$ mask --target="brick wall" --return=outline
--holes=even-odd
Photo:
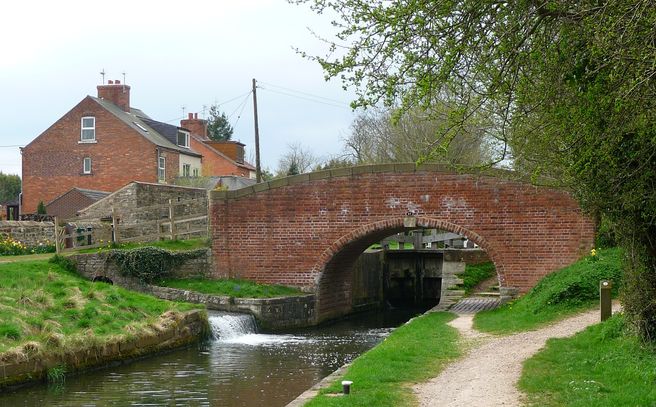
[[[484,249],[496,266],[501,286],[527,290],[546,274],[576,261],[593,246],[594,228],[592,220],[583,215],[576,201],[564,190],[537,187],[507,178],[509,173],[493,172],[495,176],[456,174],[436,165],[397,164],[346,168],[290,177],[234,191],[211,192],[210,214],[216,277],[234,276],[265,282],[298,286],[317,293],[319,319],[345,313],[352,302],[351,281],[352,266],[359,255],[370,245],[394,233],[414,228],[435,228],[464,235]]]
[[[23,189],[23,213],[34,213],[40,200],[46,203],[74,187],[105,191],[114,191],[132,181],[157,182],[157,174],[156,147],[88,96],[23,149],[22,159]],[[94,116],[96,120],[96,143],[80,143],[80,130],[82,116]],[[166,163],[172,167],[166,171],[172,178],[178,174],[178,164],[175,158],[169,158]],[[92,161],[92,174],[83,174],[83,157],[90,157]]]

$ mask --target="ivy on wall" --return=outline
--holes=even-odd
[[[142,283],[150,283],[166,276],[173,269],[179,266],[188,260],[201,257],[206,254],[206,249],[200,249],[188,251],[171,251],[154,247],[141,247],[129,250],[113,250],[108,253],[107,261],[112,261],[116,263],[122,275],[138,278]]]

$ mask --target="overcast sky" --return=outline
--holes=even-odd
[[[285,0],[185,1],[132,1],[118,0],[107,2],[59,0],[3,3],[3,22],[0,26],[0,123],[0,172],[20,174],[21,166],[19,148],[39,135],[87,95],[96,96],[96,87],[103,81],[99,72],[104,69],[107,79],[123,79],[123,71],[131,88],[131,104],[157,120],[179,125],[182,111],[202,113],[203,107],[236,99],[221,106],[236,129],[233,138],[242,141],[250,152],[254,144],[252,100],[248,95],[253,77],[259,81],[258,106],[263,167],[274,170],[288,143],[300,142],[318,155],[326,157],[342,152],[341,138],[346,135],[354,114],[348,106],[353,94],[342,90],[341,83],[324,81],[322,69],[316,63],[302,59],[292,48],[297,47],[315,54],[323,54],[327,46],[311,35],[308,28],[325,35],[331,33],[329,17],[315,15],[305,7],[288,4]]]

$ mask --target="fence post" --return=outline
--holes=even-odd
[[[604,321],[611,317],[612,313],[611,291],[612,287],[612,282],[607,280],[601,280],[600,283],[600,307],[601,321]]]
[[[174,215],[174,210],[173,203],[172,199],[169,199],[169,216],[170,226],[171,240],[176,240],[176,229]]]
[[[57,216],[55,216],[54,219],[54,226],[55,244],[56,254],[60,254],[61,250],[61,246],[59,234],[59,220]]]
[[[118,228],[118,223],[115,211],[115,209],[112,205],[112,243],[117,244],[119,243]]]

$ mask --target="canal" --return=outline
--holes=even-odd
[[[0,406],[149,406],[158,405],[229,406],[283,406],[336,369],[382,341],[393,329],[421,311],[414,309],[404,309],[362,314],[327,325],[277,334],[257,333],[250,317],[216,313],[209,316],[215,338],[200,345],[119,366],[110,367],[69,377],[60,385],[35,385],[0,395]]]

